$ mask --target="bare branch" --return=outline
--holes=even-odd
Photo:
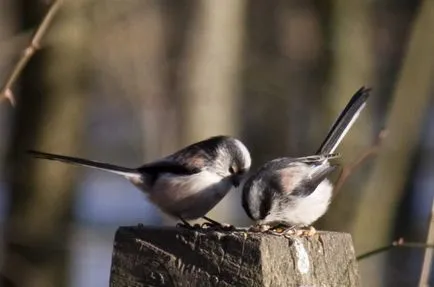
[[[353,162],[343,167],[342,171],[335,185],[334,192],[334,197],[338,194],[344,184],[350,176],[352,174],[365,162],[368,158],[377,154],[383,140],[387,135],[387,130],[383,129],[378,135],[373,144],[369,147]]]
[[[434,248],[434,244],[429,244],[414,242],[405,242],[403,238],[399,238],[399,239],[393,242],[389,245],[373,250],[363,254],[356,257],[357,260],[362,260],[377,254],[388,251],[392,249],[397,247],[404,248],[417,248],[432,249]]]
[[[4,99],[8,99],[13,106],[14,106],[16,102],[12,89],[13,86],[19,77],[22,71],[30,59],[33,55],[40,47],[41,40],[45,34],[53,19],[62,4],[63,0],[55,0],[50,7],[48,11],[31,39],[29,44],[23,51],[20,58],[15,65],[11,71],[4,85],[0,91],[0,102]]]
[[[420,276],[419,281],[419,286],[428,286],[429,284],[430,277],[431,273],[433,257],[433,250],[429,249],[428,248],[425,252]],[[426,242],[430,243],[434,241],[434,200],[432,203],[430,220]]]

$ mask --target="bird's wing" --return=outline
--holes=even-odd
[[[205,168],[213,164],[218,154],[218,150],[224,141],[228,140],[229,137],[225,136],[217,136],[190,145],[158,161],[141,166],[138,170],[149,179],[151,184],[152,184],[158,179],[161,174],[168,174],[179,175],[179,176],[196,174],[200,172]]]
[[[322,164],[323,164],[325,160],[340,158],[342,154],[338,153],[333,153],[329,154],[321,154],[308,156],[296,158],[291,159],[296,162],[300,162],[313,165]]]
[[[311,165],[304,162],[306,160],[306,156],[302,158],[281,158],[273,160],[268,162],[258,171],[257,178],[261,178],[265,181],[267,186],[281,193],[285,193],[292,192],[304,178],[306,175],[306,171]],[[311,162],[311,158],[309,162]]]
[[[146,164],[138,168],[139,172],[150,174],[156,174],[169,173],[177,175],[189,175],[198,173],[201,171],[200,168],[185,164],[184,163],[172,160],[173,161],[165,160],[153,162],[152,163]]]
[[[330,175],[337,167],[337,165],[331,165],[325,164],[327,165],[322,165],[315,167],[312,173],[298,182],[297,186],[293,190],[291,194],[295,196],[299,196],[304,197],[308,196],[314,192],[320,183]]]
[[[137,169],[151,187],[154,184],[162,174],[170,174],[180,176],[186,176],[195,174],[200,173],[201,169],[197,167],[173,160],[162,160],[143,165]]]
[[[323,154],[307,156],[294,158],[289,157],[279,158],[270,161],[263,165],[260,169],[264,171],[269,170],[278,170],[285,169],[291,167],[300,163],[311,165],[318,165],[323,164],[325,160],[340,158],[342,154],[336,153],[330,154]]]
[[[324,164],[325,156],[307,156],[309,157],[291,158],[281,158],[273,160],[264,165],[264,166],[259,172],[263,178],[267,178],[267,184],[271,187],[282,192],[289,192],[295,196],[307,196],[314,192],[317,187],[330,173],[334,171],[337,165]],[[309,173],[309,169],[313,170]]]
[[[173,161],[189,169],[202,169],[213,164],[218,155],[220,147],[230,138],[227,136],[216,136],[190,145],[170,155],[163,159],[164,160],[171,162]]]

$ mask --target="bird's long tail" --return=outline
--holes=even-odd
[[[358,117],[360,113],[364,108],[370,93],[370,89],[368,88],[362,87],[355,93],[339,116],[332,126],[325,139],[318,150],[316,154],[329,154],[334,152],[338,146]]]
[[[123,167],[101,162],[94,161],[73,157],[53,154],[42,152],[30,150],[28,152],[37,158],[63,162],[68,164],[84,166],[109,172],[125,176],[136,176],[141,174],[135,169]]]

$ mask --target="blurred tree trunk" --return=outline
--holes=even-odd
[[[279,56],[279,36],[280,32],[277,28],[277,21],[276,16],[278,8],[275,2],[267,1],[248,1],[246,21],[246,39],[245,52],[243,56],[245,65],[243,72],[243,101],[240,107],[240,113],[243,124],[243,135],[249,144],[249,150],[254,155],[253,168],[257,168],[261,164],[283,152],[285,148],[285,142],[282,138],[281,129],[286,118],[290,97],[285,95],[286,90],[282,87],[286,77],[282,71],[285,64]]]
[[[82,1],[66,1],[49,31],[51,38],[48,42],[53,46],[37,52],[22,76],[21,86],[10,143],[7,165],[11,204],[5,230],[6,249],[2,273],[5,278],[3,286],[30,286],[35,287],[64,286],[68,283],[69,261],[68,243],[72,211],[74,174],[69,166],[49,163],[32,159],[24,152],[31,148],[76,155],[81,146],[86,95],[83,90],[83,66],[84,28],[86,24],[78,7]],[[33,28],[39,23],[47,8],[41,1],[16,1],[21,10],[22,23],[23,29]]]
[[[322,65],[325,55],[322,48],[324,44],[319,13],[314,1],[249,1],[247,9],[247,34],[246,47],[244,57],[245,67],[243,71],[243,102],[240,106],[243,125],[243,135],[249,145],[249,149],[253,156],[253,170],[272,158],[284,156],[298,156],[313,153],[319,143],[312,140],[312,129],[318,125],[313,121],[316,113],[306,113],[307,109],[316,111],[318,99],[321,95],[321,89],[325,70]],[[246,224],[250,223],[241,208],[240,213],[243,217],[238,224]]]
[[[244,131],[250,144],[251,151],[255,156],[254,164],[259,165],[271,159],[284,155],[293,156],[312,153],[318,144],[310,140],[314,121],[315,113],[307,114],[306,109],[316,109],[316,103],[321,95],[321,87],[324,80],[324,70],[321,65],[325,55],[322,48],[324,44],[322,34],[320,17],[314,1],[282,1],[274,2],[260,1],[256,2],[252,1],[249,5],[248,28],[248,42],[245,57],[246,67],[244,72],[245,80],[244,102],[242,106],[242,112],[244,124]]]
[[[353,229],[355,244],[359,254],[388,244],[392,241],[394,222],[397,217],[398,207],[403,195],[415,150],[420,138],[420,131],[423,123],[424,115],[428,110],[432,88],[432,79],[434,68],[434,36],[432,32],[434,25],[434,1],[425,0],[419,8],[412,30],[403,64],[401,69],[387,121],[387,126],[389,134],[385,140],[373,169],[373,173],[363,190],[357,213],[357,217]],[[380,262],[384,257],[377,256],[376,260]],[[376,268],[380,273],[382,268]],[[371,258],[369,264],[373,264]],[[371,273],[371,277],[377,277]]]
[[[225,134],[237,136],[239,132],[239,111],[240,89],[241,56],[244,34],[244,18],[246,1],[242,0],[237,1],[229,0],[215,0],[211,1],[196,1],[196,8],[187,37],[187,44],[180,82],[180,87],[182,91],[181,110],[181,140],[182,146],[214,135]],[[219,206],[228,210],[232,210],[233,204],[228,203]]]
[[[324,102],[326,119],[323,123],[324,137],[326,132],[355,92],[362,86],[372,87],[374,76],[374,53],[372,23],[372,3],[360,0],[356,1],[334,0],[332,5],[330,27],[331,58],[330,81]],[[366,169],[359,169],[356,174],[349,178],[332,202],[328,212],[318,223],[321,228],[335,230],[349,231],[356,215],[355,211],[359,204],[358,199],[361,195],[361,184],[368,174]],[[368,103],[368,105],[336,151],[343,154],[341,163],[345,165],[355,160],[356,157],[372,144],[372,138],[370,109],[372,105]],[[368,286],[375,286],[372,280],[382,276],[370,276],[364,279],[364,283]],[[361,240],[371,234],[359,234]]]
[[[324,61],[326,55],[324,51],[324,38],[321,27],[321,18],[314,1],[285,1],[280,1],[277,13],[278,46],[281,57],[279,61],[283,64],[282,83],[283,91],[281,98],[286,99],[287,103],[282,112],[284,116],[283,124],[276,124],[280,130],[275,132],[274,136],[280,138],[285,144],[286,151],[277,155],[300,156],[314,153],[321,142],[316,138],[318,127],[318,116],[316,112],[320,107],[324,77],[325,68],[321,65]],[[307,109],[312,112],[307,114]]]
[[[239,114],[238,110],[239,96],[240,63],[243,39],[244,23],[245,1],[238,1],[225,0],[221,1],[196,1],[196,12],[189,31],[182,79],[181,87],[183,91],[182,108],[182,129],[181,143],[186,144],[219,134],[237,134],[239,130]]]
[[[322,125],[324,132],[322,133],[324,138],[328,129],[348,102],[352,95],[362,86],[372,87],[374,76],[374,51],[372,41],[371,3],[367,1],[357,1],[335,0],[332,7],[330,27],[331,39],[331,57],[330,82],[324,103],[325,119],[318,124]],[[320,224],[332,229],[337,227],[341,230],[349,230],[355,215],[354,210],[358,203],[360,179],[368,175],[361,170],[357,170],[357,178],[353,177],[347,181],[337,197],[333,201],[330,209],[326,216],[321,220]],[[367,106],[336,151],[343,154],[341,163],[345,165],[354,160],[361,152],[372,144],[372,140],[370,108],[371,99]]]
[[[145,48],[142,52],[146,62],[142,67],[141,80],[136,81],[136,91],[141,93],[142,102],[141,108],[143,133],[144,137],[143,142],[145,153],[145,161],[154,160],[156,156],[161,156],[169,153],[176,149],[176,138],[175,111],[174,107],[169,104],[165,87],[167,67],[166,56],[165,28],[161,3],[158,1],[152,1],[146,14],[139,16],[146,20],[142,27],[141,33],[145,35],[147,41],[146,42]]]
[[[108,53],[112,65],[110,73],[114,73],[113,77],[124,87],[123,96],[129,100],[134,115],[138,115],[137,119],[141,124],[141,131],[137,131],[142,139],[142,145],[145,162],[153,160],[158,157],[172,151],[176,148],[176,138],[173,130],[177,127],[173,123],[173,109],[167,101],[165,84],[167,67],[166,56],[165,22],[163,18],[163,3],[158,0],[151,0],[143,1],[136,1],[120,2],[115,4],[108,2],[103,5],[113,14],[117,14],[116,4],[122,9],[130,9],[128,16],[120,22],[116,22],[116,32],[111,35],[107,35],[106,27],[99,27],[104,39],[113,51],[118,51],[122,53]],[[106,62],[108,57],[100,57],[101,61]],[[97,41],[94,45],[101,45]],[[125,43],[131,44],[125,47]]]
[[[129,139],[128,143],[142,142],[141,147],[132,146],[128,149],[136,156],[140,149],[144,153],[143,160],[148,162],[179,148],[178,133],[179,125],[176,120],[177,113],[176,106],[176,92],[173,83],[179,73],[178,64],[181,52],[186,29],[188,16],[184,10],[193,10],[185,1],[133,0],[135,1],[101,2],[93,6],[93,25],[94,36],[92,40],[92,45],[94,66],[102,76],[96,87],[105,95],[115,95],[114,102],[123,107],[120,112],[130,109],[129,114],[131,122],[141,122],[139,126],[135,125]],[[111,30],[107,32],[107,25],[112,26]],[[100,47],[108,47],[102,51]],[[110,102],[109,106],[114,104]]]

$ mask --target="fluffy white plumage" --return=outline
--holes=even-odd
[[[193,144],[161,159],[141,166],[137,168],[130,168],[74,157],[35,151],[29,151],[37,158],[60,161],[65,163],[84,166],[122,175],[148,196],[150,201],[167,214],[184,220],[195,219],[203,217],[234,187],[238,186],[242,178],[250,168],[251,162],[250,153],[242,142],[237,139],[227,136],[217,136]]]
[[[248,216],[258,224],[271,226],[280,224],[292,226],[310,225],[323,215],[327,210],[332,196],[333,186],[327,178],[337,165],[330,165],[328,158],[335,158],[334,152],[355,122],[366,105],[370,90],[362,87],[352,97],[332,126],[323,142],[314,156],[297,158],[284,157],[269,161],[259,168],[257,172],[248,179],[243,189],[242,205]],[[327,158],[321,159],[322,155]]]
[[[278,202],[274,201],[271,207],[270,213],[263,220],[259,222],[261,224],[269,222],[283,221],[293,226],[297,225],[301,225],[305,226],[309,225],[326,213],[332,196],[333,186],[330,181],[326,179],[327,180],[322,181],[312,194],[304,198],[296,198],[289,204],[287,209],[278,208]]]

